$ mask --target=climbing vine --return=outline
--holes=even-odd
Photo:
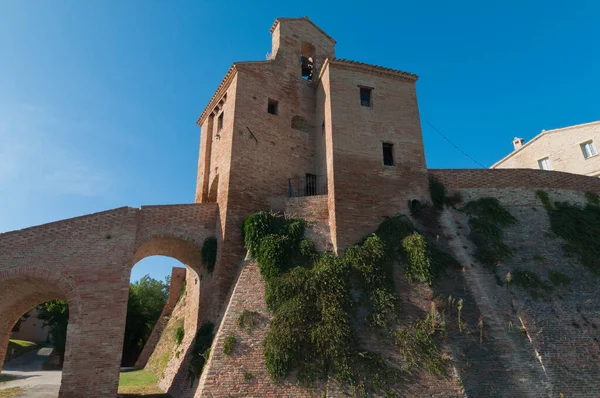
[[[197,331],[194,344],[192,349],[190,365],[189,364],[188,377],[192,386],[195,381],[199,379],[203,371],[205,365],[210,355],[210,350],[214,337],[214,324],[210,322],[205,322]]]
[[[205,266],[208,272],[213,273],[216,262],[217,256],[217,237],[211,236],[206,238],[203,244],[202,250],[201,252],[202,262]]]
[[[494,198],[482,198],[475,201],[468,202],[462,210],[470,216],[469,223],[471,231],[468,238],[476,245],[475,257],[481,264],[492,267],[511,258],[513,254],[509,247],[503,243],[503,232],[502,228],[514,225],[518,221]]]
[[[398,320],[398,302],[393,281],[394,265],[399,258],[416,259],[408,266],[410,278],[430,283],[444,266],[439,259],[428,259],[434,251],[423,236],[418,234],[408,218],[402,215],[387,218],[376,231],[348,249],[342,257],[329,252],[322,254],[317,253],[312,242],[304,239],[304,221],[296,219],[286,219],[279,215],[260,212],[247,217],[243,226],[244,241],[251,255],[257,258],[261,274],[266,283],[266,304],[274,314],[265,342],[265,355],[267,370],[274,380],[284,379],[294,370],[298,370],[298,380],[307,383],[330,376],[360,392],[376,391],[396,377],[381,357],[360,347],[355,329],[362,326],[385,332],[381,336],[391,336],[403,353],[411,340],[402,334],[396,335]],[[411,361],[418,362],[437,353],[429,345],[416,342],[411,349],[423,353],[424,357],[409,356]],[[431,366],[423,366],[429,371],[440,373]],[[411,240],[418,240],[419,244],[413,244]]]
[[[546,192],[538,191],[537,195],[543,202],[549,215],[551,226],[553,233],[566,241],[564,248],[567,253],[573,255],[585,266],[594,272],[600,273],[600,245],[597,244],[597,238],[600,233],[600,206],[593,204],[594,201],[593,194],[585,194],[589,203],[584,206],[562,202],[551,203]]]

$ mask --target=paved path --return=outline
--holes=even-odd
[[[5,363],[1,374],[4,375],[17,377],[16,380],[0,383],[0,390],[13,387],[21,387],[26,392],[18,397],[27,398],[54,398],[58,397],[62,373],[61,371],[41,371],[42,365],[48,358],[52,352],[52,348],[48,347],[44,347],[21,356]]]

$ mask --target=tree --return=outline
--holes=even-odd
[[[124,364],[133,364],[141,352],[163,310],[168,298],[168,294],[170,281],[168,276],[164,282],[156,280],[147,275],[130,285],[123,353],[123,360]]]
[[[68,306],[66,301],[58,300],[52,300],[42,304],[37,307],[38,319],[42,320],[44,327],[48,326],[50,330],[51,341],[57,354],[59,355],[61,367],[64,361],[64,356],[66,345],[67,328],[69,316]]]

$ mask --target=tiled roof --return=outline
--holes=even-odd
[[[367,68],[378,72],[394,74],[405,78],[412,81],[416,81],[418,79],[418,75],[407,72],[401,70],[384,67],[377,65],[368,64],[360,62],[345,59],[335,58],[329,61],[334,64],[345,64],[350,66],[354,66],[362,68]]]
[[[221,82],[202,113],[197,121],[197,124],[200,125],[202,124],[204,119],[207,115],[214,107],[214,103],[221,97],[222,93],[227,87],[236,71],[236,62],[230,68]]]

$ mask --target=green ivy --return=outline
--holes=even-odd
[[[436,323],[435,319],[431,319],[429,314],[426,318],[417,320],[408,326],[400,329],[395,335],[395,344],[399,348],[405,362],[403,369],[410,373],[413,368],[422,369],[432,374],[436,374],[444,377],[446,373],[447,360],[443,357],[439,351],[435,338],[446,333],[444,326]]]
[[[174,337],[176,345],[177,346],[179,346],[183,340],[185,332],[183,327],[178,327],[175,331]]]
[[[570,284],[570,280],[569,276],[563,273],[551,271],[549,274],[549,278],[552,283],[556,286],[565,286],[569,284]]]
[[[447,191],[445,187],[437,178],[433,176],[429,176],[429,187],[431,199],[435,207],[440,210],[443,209],[444,204],[446,204],[447,199]]]
[[[205,322],[197,331],[191,355],[191,359],[188,371],[188,378],[192,386],[195,381],[199,379],[203,371],[205,365],[210,355],[210,350],[214,337],[214,324],[211,322]]]
[[[234,334],[229,334],[225,339],[223,343],[222,352],[226,355],[230,355],[233,351],[234,348],[236,344],[236,338]]]
[[[259,315],[258,311],[250,311],[245,309],[238,318],[237,324],[239,328],[250,332],[257,326]]]
[[[594,272],[600,273],[600,245],[597,244],[597,238],[600,233],[600,207],[592,204],[588,204],[583,207],[575,204],[571,204],[564,202],[558,202],[551,208],[547,208],[553,233],[566,241],[564,248],[567,253],[575,256],[585,266]]]
[[[471,231],[468,238],[475,244],[476,248],[474,256],[481,264],[492,267],[496,266],[500,262],[504,262],[510,259],[513,254],[509,247],[503,243],[503,233],[502,228],[516,224],[517,220],[494,198],[482,198],[475,201],[468,202],[462,210],[465,213],[470,216],[469,223]]]
[[[543,282],[535,273],[530,271],[519,269],[514,269],[511,273],[512,278],[511,283],[529,292],[533,298],[537,298],[551,292],[552,287]]]
[[[404,238],[402,242],[402,247],[404,251],[404,268],[406,277],[409,282],[416,280],[431,285],[438,274],[444,269],[447,264],[444,257],[431,245],[423,235],[417,232],[413,232],[412,234]]]
[[[393,274],[394,263],[404,252],[402,246],[402,240],[415,231],[408,217],[400,215],[387,218],[375,232],[347,250],[342,258],[330,252],[318,255],[313,243],[303,238],[305,223],[301,220],[288,220],[279,215],[261,212],[249,216],[245,219],[243,230],[246,247],[258,261],[261,274],[266,283],[266,303],[274,316],[265,340],[265,357],[267,369],[273,379],[279,380],[288,376],[292,370],[298,370],[298,380],[309,384],[317,378],[332,376],[339,381],[366,391],[376,391],[394,373],[377,371],[384,362],[373,353],[360,350],[354,327],[355,323],[389,332],[397,325],[398,299],[394,291]],[[431,248],[426,255],[438,253]],[[442,256],[432,262],[437,266],[439,262]]]
[[[586,192],[585,193],[585,197],[588,203],[596,206],[600,205],[600,197],[597,193],[589,191],[588,191]]]
[[[217,238],[213,236],[206,238],[203,245],[201,253],[202,261],[206,267],[208,272],[213,273],[216,262],[217,256]]]
[[[542,203],[544,207],[548,210],[552,210],[553,207],[548,194],[545,191],[541,190],[537,190],[536,193],[536,197],[538,197]]]

